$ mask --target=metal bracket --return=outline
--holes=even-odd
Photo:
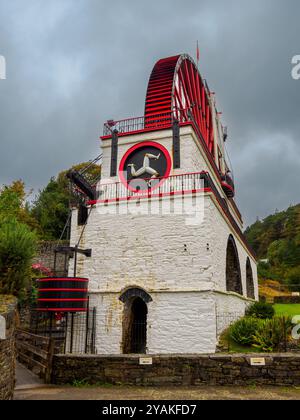
[[[60,246],[58,247],[56,247],[54,251],[57,253],[67,254],[72,258],[75,252],[86,256],[87,257],[91,257],[92,255],[92,249],[81,249],[76,247]]]

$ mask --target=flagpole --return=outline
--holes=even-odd
[[[197,39],[197,45],[196,54],[197,68],[199,72],[199,66],[200,56],[199,43]]]

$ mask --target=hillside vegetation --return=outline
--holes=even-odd
[[[289,286],[290,290],[295,291],[300,291],[300,204],[289,207],[286,211],[274,213],[262,221],[258,221],[248,228],[245,233],[248,240],[257,254],[259,259],[265,259],[269,262],[259,263],[259,275],[261,279],[266,279],[278,281]]]

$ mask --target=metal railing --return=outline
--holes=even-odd
[[[103,203],[116,202],[125,200],[149,198],[154,198],[166,196],[192,194],[208,189],[213,193],[236,232],[248,248],[252,255],[256,255],[247,241],[241,229],[232,215],[225,198],[221,196],[214,182],[208,172],[202,171],[203,172],[177,175],[154,179],[135,179],[128,184],[120,182],[104,184],[98,186],[98,199],[90,203]]]
[[[201,172],[199,173],[194,173],[171,176],[166,178],[148,179],[134,179],[127,184],[120,182],[100,185],[98,190],[100,202],[116,201],[124,199],[143,198],[181,194],[192,193],[196,192],[205,188],[205,172]]]
[[[111,136],[113,131],[118,131],[118,134],[128,134],[134,132],[141,131],[147,129],[158,129],[171,127],[175,119],[182,123],[189,121],[188,114],[188,110],[177,110],[173,112],[156,113],[145,116],[127,119],[116,121],[111,120],[106,122],[104,125],[103,136]]]
[[[54,345],[54,353],[57,354],[69,353],[86,354],[95,354],[96,350],[95,344],[96,334],[96,308],[88,308],[87,312],[81,313],[66,313],[58,314],[43,312],[38,312],[34,306],[30,310],[30,320],[29,325],[22,325],[23,329],[29,333],[38,336],[53,339]]]

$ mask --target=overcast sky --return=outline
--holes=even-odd
[[[291,78],[292,57],[300,53],[300,0],[184,0],[110,0],[0,0],[0,55],[5,56],[7,64],[7,80],[0,80],[0,124],[1,130],[0,185],[22,177],[28,188],[39,189],[46,185],[50,177],[78,162],[90,159],[99,154],[99,139],[104,121],[111,118],[119,119],[143,115],[145,95],[148,79],[154,63],[160,58],[187,52],[194,57],[198,38],[201,52],[200,70],[217,96],[218,107],[223,113],[223,123],[229,127],[228,147],[235,174],[237,189],[237,200],[247,224],[299,201],[300,129],[300,80],[296,81]]]

